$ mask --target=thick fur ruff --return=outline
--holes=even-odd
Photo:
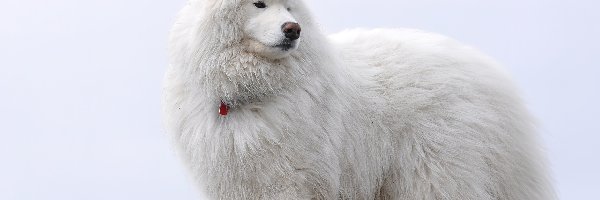
[[[165,82],[164,109],[168,131],[173,137],[184,159],[205,195],[211,199],[471,199],[544,200],[556,198],[547,179],[543,160],[540,156],[531,120],[504,71],[493,61],[475,50],[442,36],[415,30],[352,30],[333,35],[328,38],[321,35],[301,1],[290,1],[293,16],[302,26],[301,42],[298,49],[285,56],[276,59],[258,55],[247,49],[256,46],[244,35],[245,5],[253,2],[245,0],[192,0],[182,11],[173,29],[170,41],[171,64]],[[230,106],[229,115],[221,116],[217,111],[222,101]]]

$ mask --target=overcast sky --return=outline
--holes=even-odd
[[[0,8],[0,199],[13,200],[59,199],[64,200],[126,200],[135,199],[158,200],[169,199],[190,200],[197,199],[198,195],[162,129],[160,111],[161,81],[167,63],[166,42],[168,31],[184,1],[102,0],[1,0]],[[513,0],[493,1],[467,0],[370,0],[308,0],[309,4],[324,30],[330,33],[353,27],[412,27],[445,34],[478,48],[505,64],[516,80],[530,108],[539,121],[560,197],[567,200],[596,199],[600,181],[600,125],[600,89],[599,70],[600,34],[599,2],[591,0],[564,1],[550,0]]]

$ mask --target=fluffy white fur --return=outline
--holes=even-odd
[[[256,8],[251,0],[191,0],[181,13],[172,31],[170,42],[171,65],[165,80],[164,108],[168,130],[173,136],[194,176],[206,196],[212,199],[468,199],[547,200],[555,197],[546,175],[531,121],[504,70],[487,57],[446,37],[416,30],[352,30],[325,37],[321,34],[300,0],[263,0],[269,6],[264,9]],[[285,51],[272,47],[282,38],[281,23],[298,22],[302,27],[301,37],[292,50]],[[229,115],[221,116],[217,111],[222,101],[230,106]]]

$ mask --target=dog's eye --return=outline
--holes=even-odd
[[[254,5],[258,8],[265,8],[268,6],[262,1],[257,1],[259,2],[255,2]]]
[[[289,6],[287,9],[287,11],[291,11],[292,10]]]

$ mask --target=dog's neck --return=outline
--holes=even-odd
[[[202,90],[209,93],[209,95],[215,103],[224,103],[231,107],[236,107],[244,104],[264,101],[292,90],[305,84],[306,80],[318,71],[317,66],[300,51],[292,53],[289,57],[281,59],[274,60],[257,56],[251,53],[246,52],[241,49],[228,49],[219,54],[213,54],[197,55],[202,58],[198,64],[199,69],[193,71],[194,75],[201,85]]]

